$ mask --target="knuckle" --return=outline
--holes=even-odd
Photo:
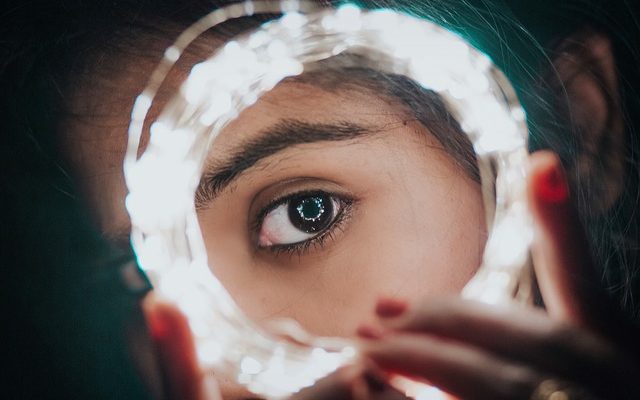
[[[527,399],[533,392],[538,383],[541,381],[540,374],[528,366],[522,365],[515,365],[511,364],[502,368],[501,375],[504,378],[501,386],[501,397],[505,399]]]
[[[592,333],[566,323],[557,323],[551,328],[550,332],[545,341],[545,344],[548,350],[563,354],[569,353],[574,354],[587,354],[602,361],[613,360],[617,358],[617,351],[613,346]]]
[[[568,348],[573,348],[580,333],[575,327],[563,322],[559,322],[551,326],[548,333],[544,338],[542,344],[545,349],[551,354],[558,352],[562,353],[566,352]]]
[[[457,332],[465,327],[464,321],[454,307],[448,305],[433,311],[430,315],[428,321],[429,326],[434,330],[443,333],[448,333]]]
[[[450,315],[447,303],[441,301],[424,299],[419,302],[417,306],[411,310],[405,317],[402,322],[402,324],[415,329],[437,329],[443,326]]]
[[[448,299],[424,299],[419,302],[394,324],[396,328],[420,331],[430,331],[435,333],[448,334],[453,334],[467,330],[470,322],[469,314],[473,311],[468,304],[456,299],[446,298]]]

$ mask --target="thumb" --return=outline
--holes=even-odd
[[[528,197],[536,228],[536,235],[533,246],[533,257],[535,270],[542,295],[550,315],[555,318],[600,331],[607,315],[612,309],[608,298],[601,289],[599,284],[600,280],[593,263],[586,234],[571,201],[566,176],[556,155],[546,150],[532,154],[530,162],[530,172],[528,184]]]

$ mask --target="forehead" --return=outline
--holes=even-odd
[[[292,79],[282,82],[265,94],[253,105],[245,110],[223,130],[215,142],[215,149],[209,157],[216,159],[226,150],[259,137],[264,128],[276,125],[283,120],[295,120],[316,124],[331,124],[346,122],[378,130],[384,130],[405,122],[410,117],[399,102],[386,96],[378,95],[367,89],[358,89],[353,86],[330,89],[303,81]]]

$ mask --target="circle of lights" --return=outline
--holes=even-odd
[[[527,126],[524,112],[509,81],[489,58],[455,34],[436,24],[387,9],[366,10],[350,5],[327,9],[313,4],[293,1],[247,1],[215,10],[184,31],[165,52],[147,87],[136,99],[132,111],[124,169],[129,193],[125,201],[132,223],[131,241],[139,262],[161,296],[175,303],[187,317],[195,339],[198,357],[203,368],[218,368],[254,393],[272,398],[282,398],[312,384],[340,367],[357,359],[357,345],[346,339],[312,337],[293,324],[279,326],[293,341],[255,326],[237,306],[210,268],[194,205],[194,197],[204,161],[214,139],[226,125],[284,78],[301,74],[307,66],[347,51],[376,59],[381,70],[406,76],[440,95],[474,145],[481,176],[489,234],[481,267],[462,292],[462,296],[490,303],[510,302],[521,281],[527,261],[532,232],[525,196]],[[194,66],[187,79],[150,127],[150,138],[144,153],[138,157],[144,122],[158,89],[185,48],[202,33],[227,20],[260,13],[283,14],[280,18],[229,42],[205,61]],[[441,398],[436,389],[399,378],[395,383],[414,398]]]

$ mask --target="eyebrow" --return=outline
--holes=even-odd
[[[327,124],[311,123],[293,119],[286,119],[262,131],[256,138],[239,145],[237,149],[232,151],[229,159],[216,165],[206,165],[196,193],[195,202],[197,208],[201,208],[207,202],[214,198],[245,171],[253,166],[261,160],[295,145],[325,141],[340,141],[351,140],[380,131],[380,129],[373,129],[350,122],[339,122]]]

